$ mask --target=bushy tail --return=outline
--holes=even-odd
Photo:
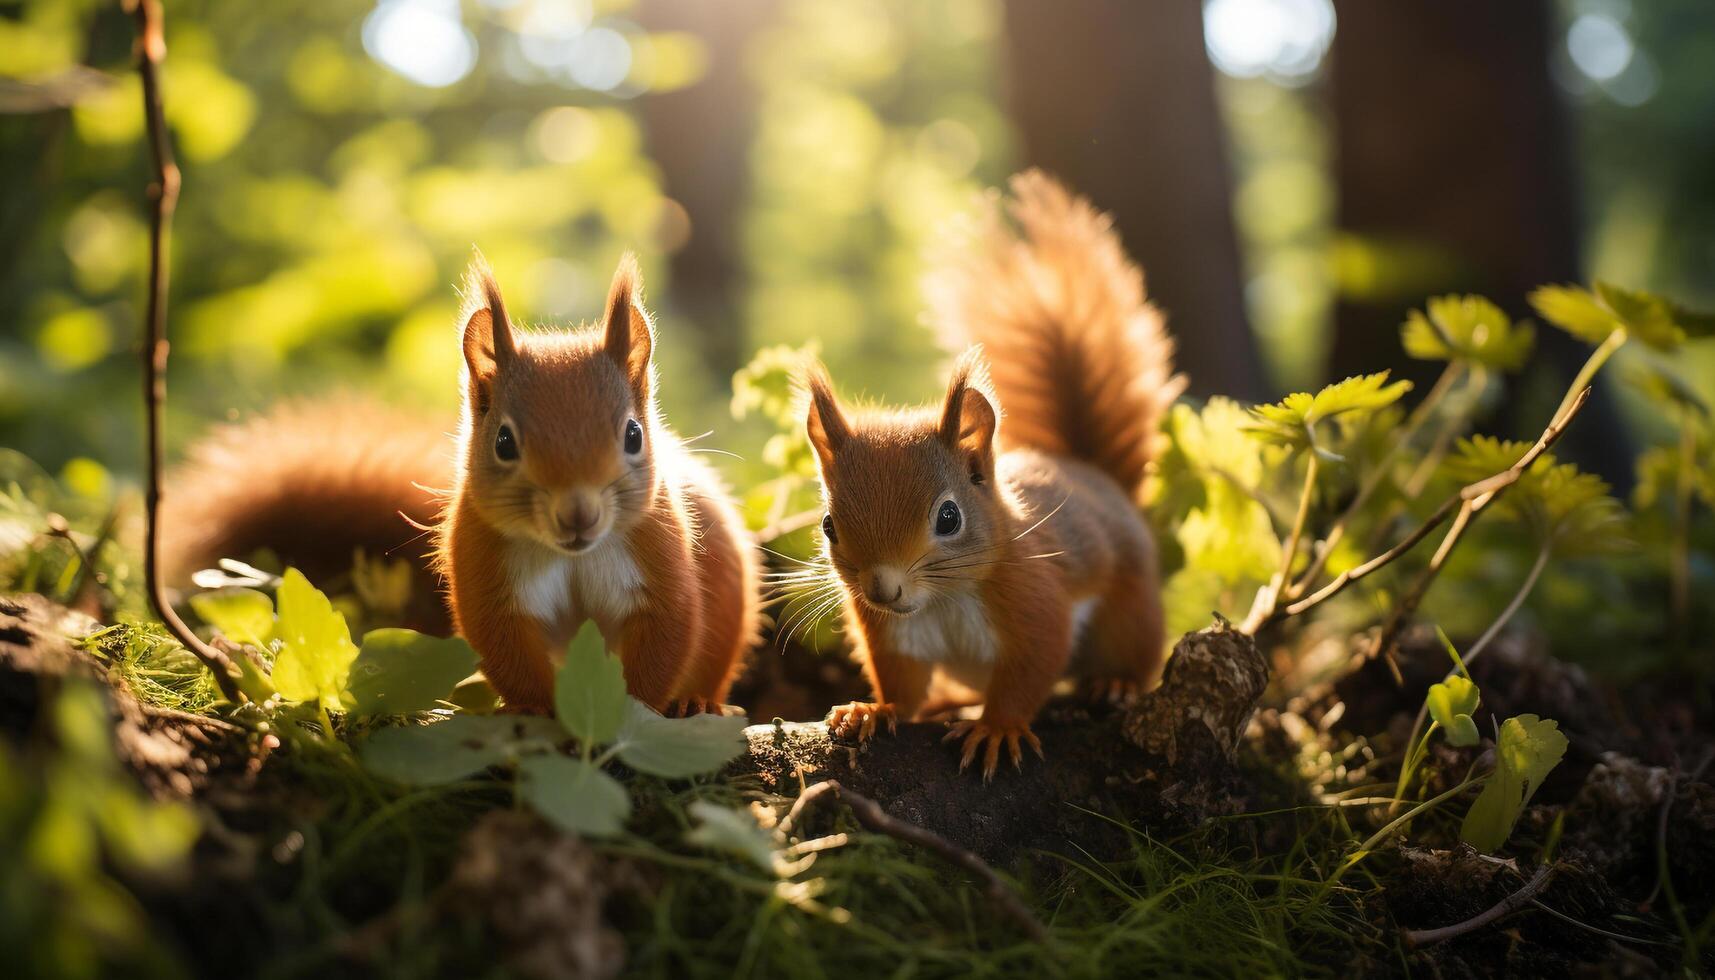
[[[980,344],[986,349],[993,384],[1005,415],[1000,434],[1007,443],[1083,459],[1103,469],[1135,497],[1154,451],[1160,421],[1185,384],[1172,368],[1173,343],[1164,331],[1161,314],[1145,300],[1143,272],[1126,255],[1110,218],[1042,172],[1032,170],[1014,177],[1005,209],[1016,222],[1016,230],[1005,221],[1000,202],[992,196],[974,226],[955,236],[925,287],[931,311],[944,339],[953,345]]]
[[[186,461],[166,475],[162,515],[162,569],[169,583],[184,586],[195,571],[212,566],[222,558],[244,559],[266,548],[325,588],[346,585],[359,548],[371,559],[408,560],[413,565],[412,601],[402,612],[406,626],[445,633],[448,621],[438,583],[428,567],[432,536],[413,526],[435,523],[442,507],[438,489],[451,487],[453,441],[444,431],[400,411],[361,401],[287,402],[247,421],[218,427],[192,448]]]

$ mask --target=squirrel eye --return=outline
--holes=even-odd
[[[519,457],[517,441],[509,425],[502,424],[499,428],[496,438],[494,449],[496,457],[500,460],[506,462],[516,461]]]
[[[643,430],[636,419],[627,419],[624,431],[624,452],[629,455],[635,455],[641,452],[643,441]]]
[[[944,501],[938,510],[934,529],[936,534],[942,536],[949,536],[956,533],[960,528],[962,521],[961,513],[956,503],[951,500]]]
[[[831,544],[837,543],[837,537],[832,519],[830,514],[825,514],[821,524],[821,528],[825,536]]]

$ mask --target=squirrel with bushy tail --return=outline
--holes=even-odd
[[[520,330],[511,321],[495,278],[479,257],[466,276],[462,317],[462,408],[456,440],[402,412],[345,400],[291,403],[205,440],[171,482],[164,554],[169,574],[181,579],[223,557],[246,556],[266,546],[320,582],[349,573],[355,553],[411,558],[418,583],[407,624],[436,632],[451,624],[479,653],[482,671],[511,711],[546,713],[552,711],[555,664],[582,623],[592,620],[620,656],[629,693],[658,711],[678,715],[720,710],[758,627],[757,571],[752,542],[721,482],[664,423],[656,400],[653,323],[642,305],[637,262],[627,254],[614,275],[601,322],[574,330]],[[426,548],[413,524],[433,536]]]
[[[819,462],[825,501],[825,558],[846,592],[845,617],[875,698],[835,707],[827,718],[835,734],[866,739],[897,721],[982,704],[980,716],[955,722],[947,738],[961,740],[961,769],[979,760],[984,779],[993,777],[1002,753],[1017,767],[1026,748],[1042,753],[1031,723],[1061,676],[1073,672],[1091,697],[1127,703],[1159,683],[1165,643],[1156,548],[1138,501],[1162,415],[1181,390],[1159,313],[1145,300],[1142,273],[1126,256],[1108,218],[1040,172],[1014,178],[1009,224],[993,202],[971,233],[956,240],[928,285],[931,325],[950,346],[972,345],[958,357],[940,405],[913,409],[853,408],[842,403],[819,365],[808,373],[807,433]]]

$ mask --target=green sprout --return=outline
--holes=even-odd
[[[241,685],[254,701],[265,704],[273,698],[314,711],[325,739],[331,740],[334,733],[330,712],[337,711],[355,719],[425,711],[443,705],[456,685],[474,671],[478,656],[463,639],[432,637],[405,629],[387,628],[368,631],[360,645],[353,643],[344,615],[297,570],[288,568],[282,576],[277,595],[278,609],[265,593],[244,587],[225,587],[194,595],[190,601],[198,615],[228,638],[272,656],[269,670],[246,656],[234,657],[244,674]]]
[[[1510,835],[1521,813],[1543,781],[1562,759],[1569,744],[1565,735],[1559,731],[1557,722],[1529,713],[1506,720],[1500,727],[1495,754],[1495,768],[1462,823],[1460,837],[1464,842],[1485,853],[1498,849]]]
[[[666,719],[627,694],[621,661],[606,650],[598,628],[587,622],[570,644],[554,685],[557,717],[458,715],[426,725],[385,728],[370,735],[359,751],[366,766],[377,775],[414,786],[444,785],[498,766],[514,769],[517,798],[562,830],[592,837],[612,837],[622,833],[632,805],[624,784],[603,769],[615,760],[638,772],[666,779],[681,779],[715,771],[744,750],[745,718],[711,714]],[[567,742],[575,744],[575,755],[560,750]]]

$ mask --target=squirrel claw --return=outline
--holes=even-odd
[[[1089,678],[1082,684],[1084,696],[1090,701],[1098,704],[1105,703],[1120,707],[1128,707],[1136,703],[1142,696],[1145,686],[1134,678],[1116,677]]]
[[[885,720],[889,734],[897,733],[897,718],[894,705],[886,703],[880,704],[861,702],[853,702],[833,708],[827,716],[826,721],[832,735],[841,738],[855,736],[860,744],[876,734],[879,719]]]
[[[677,699],[668,703],[665,713],[665,717],[674,718],[685,718],[704,713],[721,714],[723,709],[720,703],[712,699],[697,696],[687,698]]]
[[[1031,730],[1028,722],[1000,723],[978,719],[956,722],[949,730],[943,741],[964,740],[959,768],[961,772],[970,767],[980,749],[983,754],[982,779],[986,782],[991,781],[998,766],[1001,750],[1003,745],[1015,769],[1022,769],[1022,745],[1028,745],[1040,759],[1044,758],[1040,742]]]

